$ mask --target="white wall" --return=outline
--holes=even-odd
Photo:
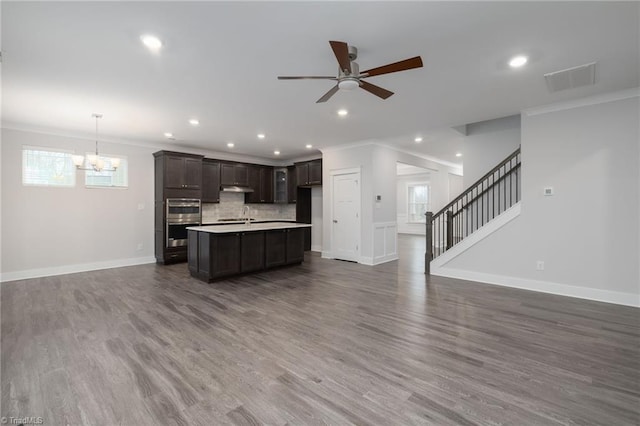
[[[470,124],[466,126],[467,135],[463,140],[463,162],[464,172],[463,183],[465,189],[470,186],[517,149],[520,144],[520,134],[521,130],[520,115],[515,115],[507,117]]]
[[[463,180],[464,180],[463,176],[450,173],[448,174],[449,184],[449,196],[448,198],[449,202],[461,194],[465,188],[464,188],[463,184],[464,184]]]
[[[461,170],[447,166],[373,142],[366,142],[359,145],[348,147],[336,147],[323,150],[323,200],[323,257],[331,257],[331,171],[352,168],[361,168],[361,226],[360,263],[377,264],[397,258],[396,242],[397,226],[397,203],[396,166],[398,162],[428,169],[432,172],[432,187],[438,188],[433,192],[444,194],[440,199],[432,199],[434,209],[440,208],[448,202],[448,173],[461,174]],[[376,194],[383,198],[378,204],[375,199]]]
[[[22,186],[22,145],[28,145],[73,150],[78,153],[84,153],[93,149],[93,141],[44,134],[2,129],[2,280],[31,276],[53,275],[61,268],[72,270],[94,269],[120,263],[129,264],[154,261],[153,252],[154,243],[153,222],[153,180],[154,172],[153,149],[131,145],[100,143],[100,151],[106,154],[124,155],[128,158],[129,174],[129,189],[85,189],[83,172],[77,172],[75,188],[67,188]],[[138,210],[138,204],[144,205],[144,210]],[[138,250],[138,244],[142,244],[142,250]]]
[[[636,92],[636,97],[601,103],[571,107],[566,105],[533,112],[522,118],[522,199],[520,216],[446,264],[440,274],[618,303],[640,305],[640,264],[639,149],[639,99]],[[554,187],[555,196],[543,196],[543,187]],[[544,271],[535,270],[538,260],[545,262]]]
[[[311,251],[322,252],[323,221],[323,194],[322,187],[312,187],[311,192],[311,222],[312,226],[311,231]]]

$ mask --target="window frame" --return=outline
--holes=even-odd
[[[75,188],[77,183],[77,174],[75,165],[73,164],[72,155],[75,155],[73,150],[50,147],[29,145],[23,145],[21,151],[21,178],[22,186],[33,187],[62,188]],[[67,161],[70,168],[70,172],[71,180],[70,184],[40,183],[35,183],[27,182],[26,179],[25,168],[26,164],[25,151],[36,151],[59,154],[66,154],[63,158]]]
[[[413,205],[425,204],[425,211],[429,211],[431,204],[431,189],[430,182],[426,181],[422,181],[420,182],[411,182],[407,183],[407,187],[406,191],[407,197],[406,205],[407,209],[407,224],[422,224],[422,225],[426,223],[426,216],[421,215],[422,220],[418,221],[412,220],[412,216],[416,216],[411,213]],[[416,187],[426,187],[426,203],[419,203],[411,202],[411,190]]]
[[[99,153],[98,159],[108,160],[112,158],[117,158],[121,160],[120,167],[115,171],[97,172],[93,170],[84,170],[84,187],[88,189],[106,189],[125,190],[129,188],[128,157],[123,155],[115,155]],[[123,168],[126,169],[125,181],[125,185],[93,185],[88,183],[89,177],[97,173],[108,173],[112,176],[116,173],[121,172]],[[87,152],[85,155],[85,160],[88,155],[95,155],[95,152]],[[86,164],[82,167],[91,167],[90,165]]]

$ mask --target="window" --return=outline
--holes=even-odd
[[[112,165],[111,161],[114,157],[120,159],[120,163],[116,171],[102,171],[98,172],[93,170],[86,171],[85,178],[85,185],[88,187],[101,187],[124,188],[128,188],[128,163],[126,157],[116,156],[100,155],[97,160],[104,162],[103,169],[112,169]],[[94,155],[96,154],[88,153],[88,155]]]
[[[429,207],[429,195],[430,191],[428,184],[408,184],[408,223],[425,223],[426,219],[425,214]]]
[[[48,148],[44,148],[24,146],[22,150],[22,179],[23,185],[46,186],[75,187],[76,169],[72,161],[72,152]]]

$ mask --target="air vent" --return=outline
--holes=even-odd
[[[545,74],[544,75],[548,89],[552,93],[557,91],[595,84],[595,62],[563,70]]]

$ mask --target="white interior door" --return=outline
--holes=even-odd
[[[339,174],[332,177],[333,200],[332,213],[332,250],[334,258],[343,260],[358,261],[359,256],[360,232],[360,173],[349,173],[347,174]]]

